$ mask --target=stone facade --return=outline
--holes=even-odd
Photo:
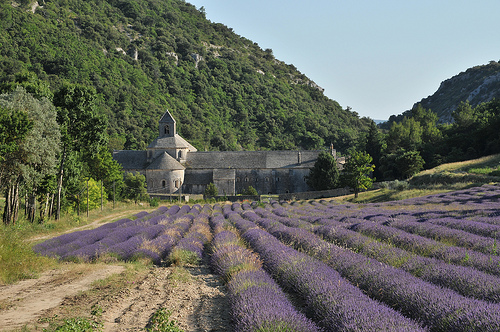
[[[149,194],[203,194],[208,183],[214,183],[220,195],[235,195],[240,194],[250,186],[254,187],[259,194],[281,194],[299,192],[304,192],[310,190],[305,179],[321,151],[224,151],[200,152],[176,133],[176,122],[167,110],[159,122],[159,136],[148,146],[146,151],[134,151],[126,150],[114,151],[113,156],[122,166],[125,172],[139,172],[145,175]]]

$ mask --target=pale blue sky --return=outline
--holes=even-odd
[[[452,0],[338,0],[298,1],[258,0],[250,1],[228,0],[186,0],[198,8],[204,6],[209,20],[231,27],[234,32],[255,42],[263,49],[271,48],[276,58],[288,64],[293,64],[303,73],[325,89],[325,95],[339,102],[343,108],[349,106],[360,115],[382,120],[411,108],[414,103],[434,93],[441,82],[471,67],[500,60],[500,0],[478,0],[474,1]]]

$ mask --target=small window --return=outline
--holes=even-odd
[[[162,188],[166,188],[166,181],[164,180],[162,180],[161,184],[162,182]]]
[[[164,133],[165,135],[169,135],[170,133],[170,127],[169,125],[165,125],[164,128]]]
[[[249,180],[249,178],[247,177],[245,177],[245,182],[248,182]]]
[[[240,178],[238,176],[236,179],[236,182],[240,182]]]
[[[269,182],[269,177],[266,177],[265,180],[265,182]]]
[[[178,158],[181,159],[182,159],[182,151],[179,151],[178,154]]]
[[[175,186],[175,188],[179,188],[180,186],[180,180],[175,180],[174,184]]]

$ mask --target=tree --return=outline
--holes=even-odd
[[[339,170],[335,159],[332,154],[322,151],[318,156],[318,158],[315,163],[309,174],[306,178],[307,185],[315,190],[327,190],[337,188],[339,184]]]
[[[373,159],[373,163],[376,167],[374,171],[374,176],[378,177],[382,175],[379,169],[380,163],[380,159],[382,156],[382,152],[384,148],[384,143],[376,123],[372,120],[367,134],[365,139],[360,147],[360,151],[366,151]]]
[[[369,176],[373,172],[375,165],[371,164],[373,158],[367,153],[352,149],[348,151],[348,155],[344,169],[341,175],[341,182],[345,185],[353,189],[356,199],[360,191],[370,188],[372,186],[374,179]]]
[[[218,195],[218,191],[214,183],[210,182],[207,186],[204,192],[205,197],[215,197]]]
[[[123,178],[123,172],[122,167],[117,161],[113,159],[112,155],[105,145],[99,147],[98,153],[91,157],[88,163],[90,175],[95,178],[102,181],[107,188],[108,196],[110,196],[111,192],[111,185],[114,183],[120,187],[122,186]]]
[[[407,179],[414,175],[422,169],[425,162],[421,156],[419,151],[414,150],[408,151],[404,149],[400,149],[392,153],[384,155],[381,159],[381,166],[380,166],[384,179],[388,180],[399,179]]]
[[[60,125],[61,131],[61,153],[59,166],[57,207],[56,214],[56,219],[60,219],[61,198],[65,165],[68,155],[73,151],[77,151],[86,156],[92,156],[98,152],[98,147],[105,142],[106,119],[97,111],[96,100],[97,95],[95,89],[80,85],[70,84],[65,84],[54,94],[54,105],[58,107],[58,115],[57,119]]]
[[[421,147],[422,143],[423,128],[420,123],[416,119],[409,117],[404,117],[403,121],[400,123],[395,122],[392,124],[388,134],[387,141],[387,149],[389,153],[393,152],[400,148],[404,148],[406,150],[415,150]]]
[[[248,196],[258,196],[258,192],[257,191],[254,187],[250,185],[251,186],[249,186],[244,190],[242,194]]]
[[[17,153],[20,148],[20,145],[33,127],[33,122],[25,111],[16,109],[9,109],[0,105],[0,190],[2,189],[4,178],[8,172],[8,168],[11,167]]]
[[[131,173],[127,173],[125,177],[124,182],[126,187],[124,197],[134,200],[136,204],[139,200],[147,198],[147,191],[146,180],[145,176],[137,172],[135,174]]]
[[[397,168],[403,179],[407,179],[422,170],[423,166],[425,162],[418,151],[406,151],[402,150],[396,157],[395,162]]]
[[[102,199],[106,202],[108,197],[106,192],[104,192],[104,197],[101,197],[101,185],[100,181],[97,181],[92,178],[89,178],[88,181],[84,181],[87,183],[82,183],[82,186],[88,186],[88,190],[89,200],[88,209],[91,210],[99,208]],[[87,194],[85,190],[82,194],[78,203],[77,204],[81,205],[78,207],[84,211],[88,210],[87,209],[87,198],[86,196]]]
[[[15,111],[12,114],[10,123],[16,125],[9,130],[10,134],[17,133],[21,134],[23,138],[2,164],[3,171],[6,184],[6,203],[4,209],[3,221],[7,224],[17,221],[20,189],[25,189],[27,198],[27,217],[32,223],[35,219],[36,195],[43,180],[54,171],[57,161],[57,154],[59,150],[60,134],[54,106],[48,99],[37,100],[22,87],[18,87],[15,91],[7,95],[0,95],[0,106]],[[27,132],[19,131],[17,126],[21,123],[27,123],[31,129]],[[15,113],[20,110],[26,112],[27,118]],[[12,136],[7,141],[12,141]]]

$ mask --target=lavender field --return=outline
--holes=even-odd
[[[266,204],[248,203],[162,207],[151,213],[142,212],[130,219],[124,219],[93,229],[63,235],[33,246],[36,253],[71,261],[93,261],[108,257],[123,260],[147,259],[156,264],[209,262],[212,269],[226,284],[235,331],[500,331],[500,249],[498,245],[500,234],[500,185],[486,185],[481,187],[394,202],[358,205],[333,201],[288,202]]]

